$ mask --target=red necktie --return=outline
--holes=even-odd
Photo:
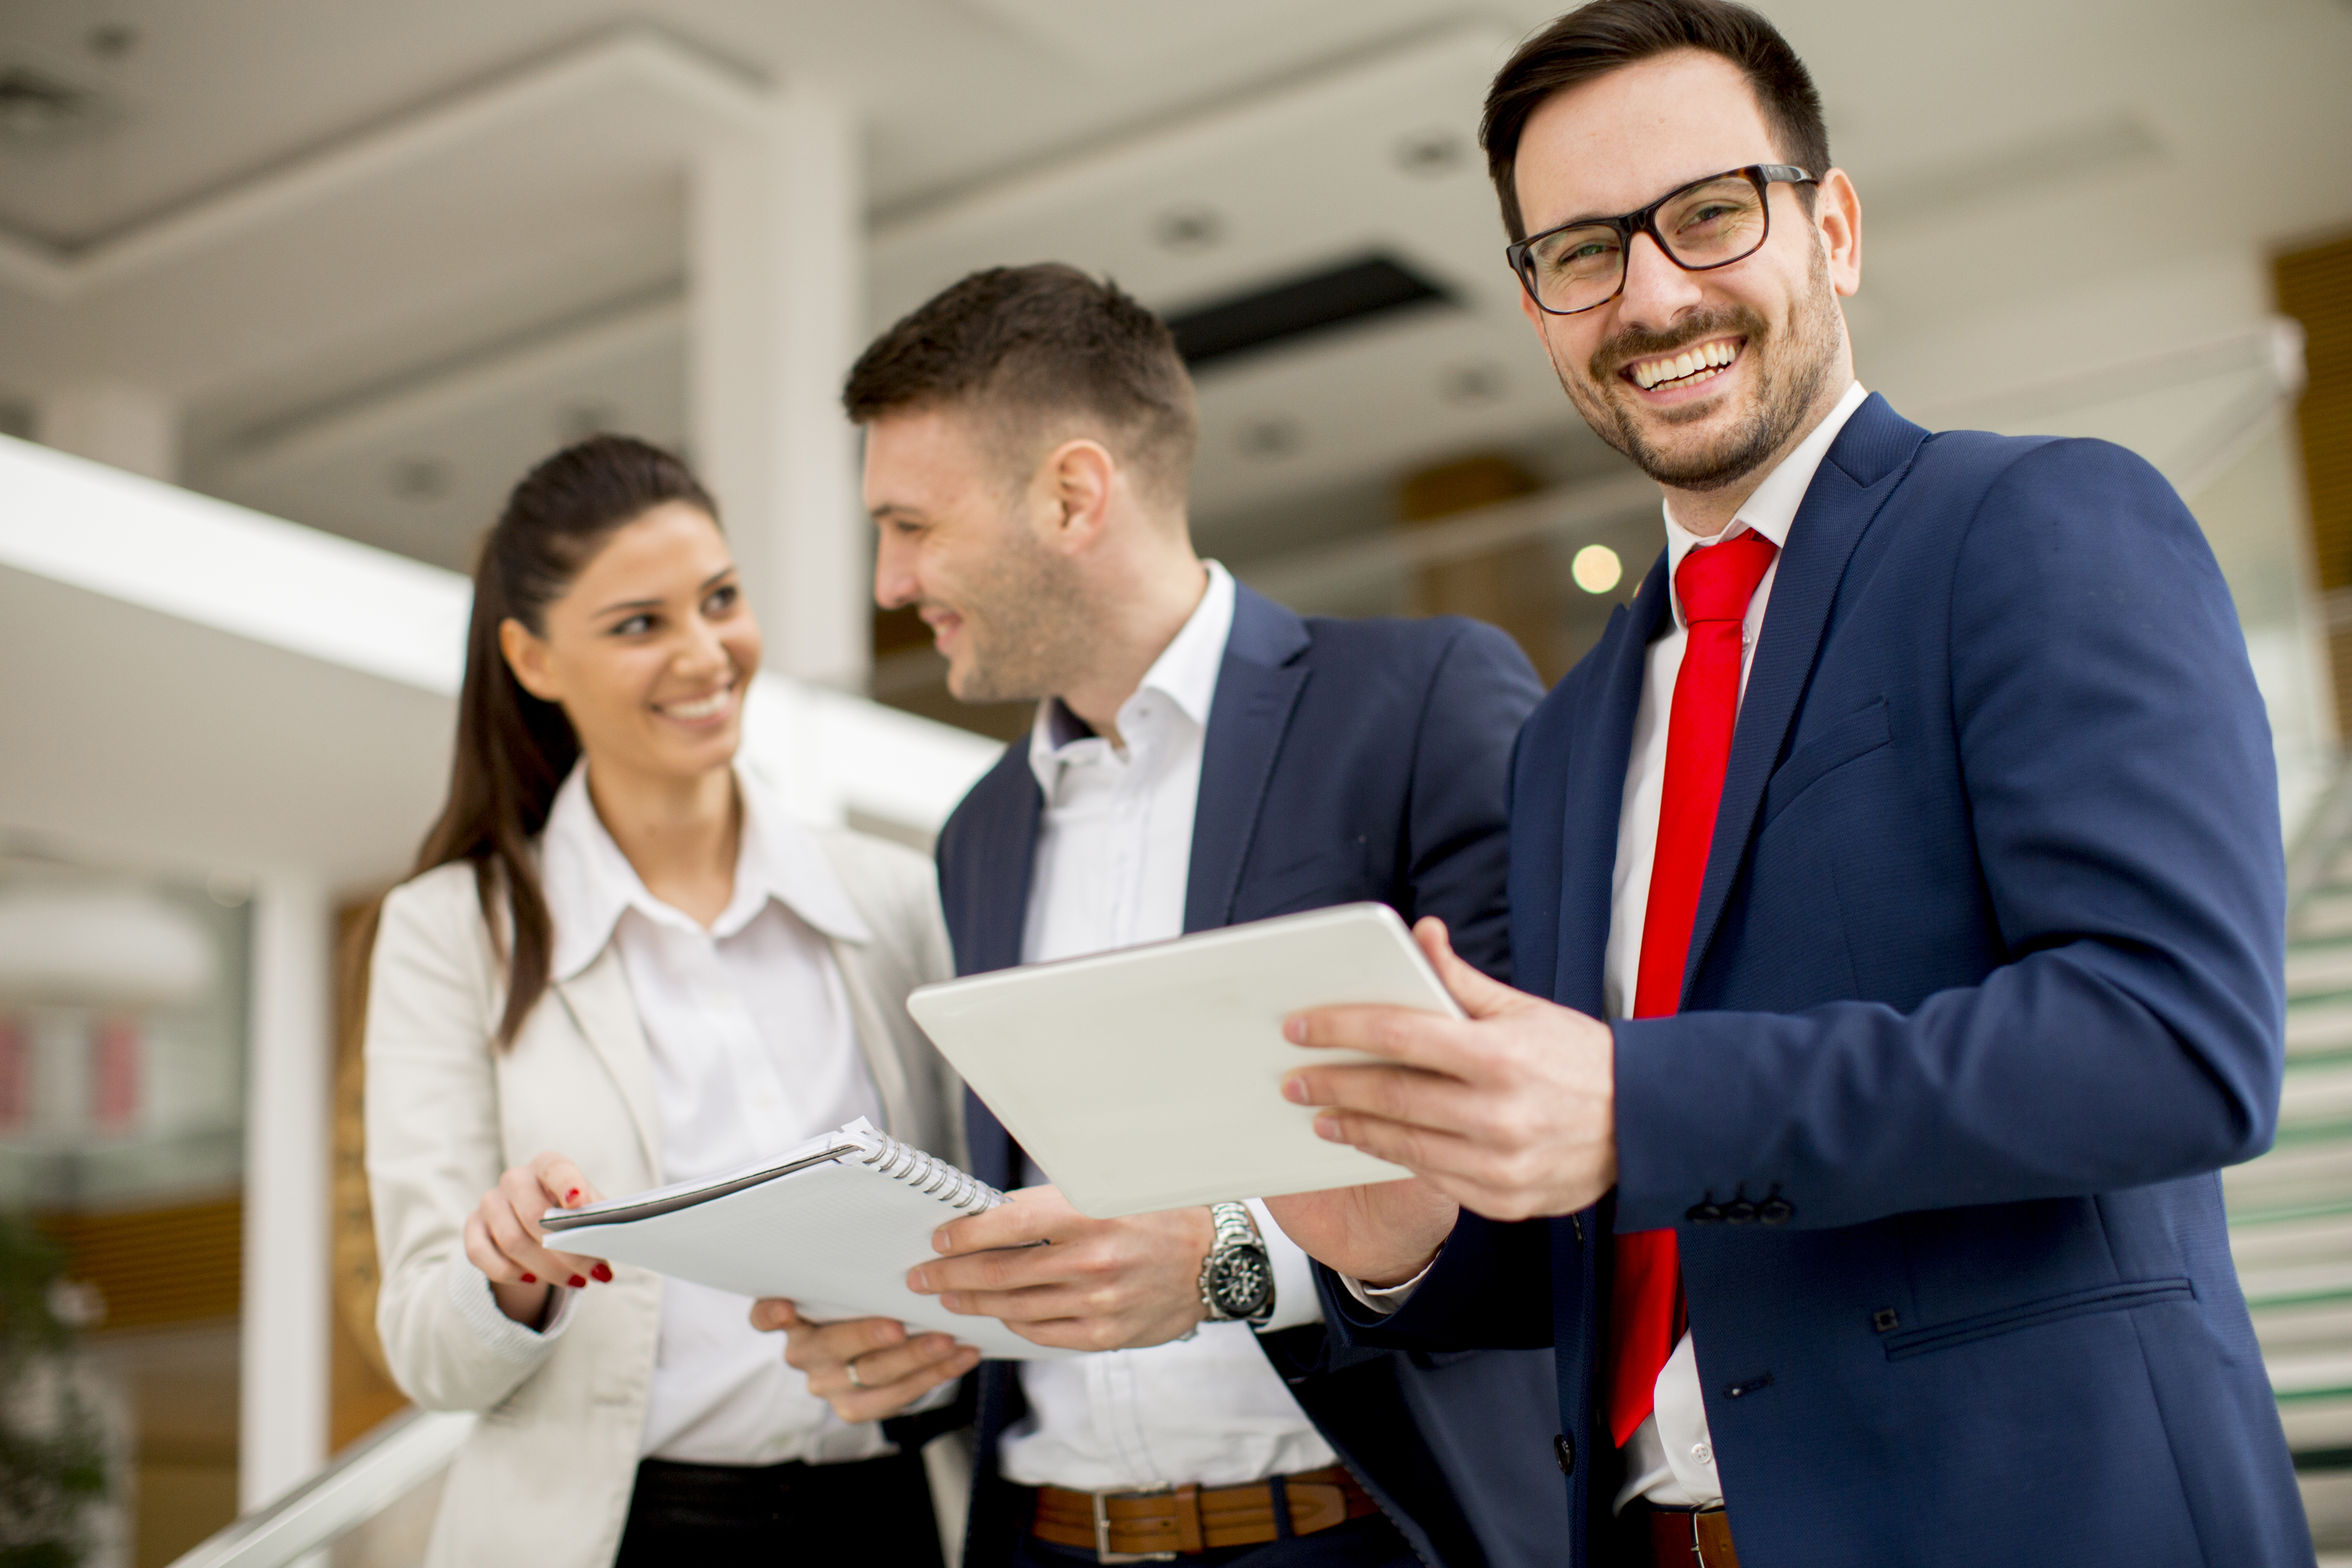
[[[1686,958],[1732,741],[1739,700],[1743,623],[1750,597],[1778,552],[1775,544],[1747,531],[1729,541],[1687,552],[1674,578],[1686,629],[1685,645],[1673,695],[1659,821],[1642,938],[1633,1017],[1670,1015],[1678,1010]],[[1653,1411],[1655,1382],[1681,1333],[1681,1296],[1675,1233],[1667,1229],[1619,1235],[1615,1239],[1608,1411],[1613,1440],[1621,1447]]]

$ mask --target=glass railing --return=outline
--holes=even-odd
[[[387,1541],[389,1550],[364,1552],[370,1562],[421,1562],[424,1532],[432,1520],[429,1496],[423,1509],[404,1508],[437,1484],[478,1419],[471,1414],[410,1410],[389,1419],[341,1455],[317,1475],[268,1505],[245,1516],[174,1561],[170,1568],[288,1568],[365,1529],[380,1529],[387,1520],[410,1511],[416,1514],[413,1552]]]

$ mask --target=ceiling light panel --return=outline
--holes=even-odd
[[[1388,252],[1440,283],[1507,304],[1516,287],[1500,258],[1502,237],[1490,194],[1474,159],[1433,177],[1422,161],[1399,158],[1400,146],[1445,129],[1471,135],[1488,80],[1509,39],[1490,28],[1460,27],[1141,135],[1026,177],[992,185],[882,225],[875,234],[873,305],[877,330],[963,275],[984,267],[1057,258],[1109,275],[1157,309],[1173,311],[1377,250]],[[1183,243],[1170,243],[1171,216],[1184,216]]]
[[[1193,477],[1195,514],[1204,518],[1454,452],[1532,423],[1571,421],[1517,307],[1517,289],[1474,134],[1485,91],[1511,38],[1486,26],[1463,25],[880,226],[875,237],[872,299],[877,331],[968,272],[989,266],[1065,260],[1114,279],[1140,300],[1194,332],[1217,324],[1223,334],[1252,351],[1200,358],[1203,459]],[[1340,331],[1300,330],[1326,301],[1288,297],[1304,279],[1319,279],[1336,302],[1351,270],[1377,258],[1411,280],[1419,304],[1360,315]],[[1282,301],[1277,331],[1223,333],[1219,312]],[[1170,215],[1188,215],[1187,237],[1213,229],[1213,243],[1171,246]],[[1458,391],[1462,365],[1484,366],[1472,396]]]
[[[111,106],[99,92],[39,66],[20,61],[0,60],[0,143],[24,148],[46,148],[99,132],[113,118]]]
[[[1451,302],[1447,291],[1389,256],[1376,254],[1168,316],[1179,350],[1196,374],[1208,365],[1293,342],[1306,335],[1390,318],[1397,311]]]

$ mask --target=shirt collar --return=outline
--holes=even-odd
[[[1859,381],[1852,382],[1832,411],[1766,476],[1717,539],[1729,538],[1747,529],[1770,541],[1778,548],[1785,548],[1792,523],[1822,461],[1848,420],[1869,396]],[[1670,589],[1675,572],[1691,551],[1716,541],[1700,539],[1683,529],[1674,518],[1670,503],[1662,503],[1667,543],[1667,572]],[[1669,593],[1676,626],[1684,625],[1678,595]]]
[[[1146,673],[1137,690],[1121,704],[1119,725],[1122,734],[1129,732],[1129,718],[1144,690],[1160,693],[1198,727],[1205,731],[1234,620],[1236,595],[1234,581],[1225,568],[1213,560],[1205,563],[1208,582],[1198,605]],[[1093,732],[1055,697],[1041,701],[1032,731],[1030,757],[1033,772],[1050,800],[1055,793],[1066,748],[1091,738]]]
[[[693,921],[651,895],[598,816],[587,787],[587,763],[583,757],[559,790],[541,841],[541,877],[555,934],[551,977],[565,980],[581,972],[604,951],[622,916],[633,909],[656,924],[698,931]],[[743,814],[733,897],[709,931],[716,938],[732,937],[774,900],[820,932],[844,942],[865,943],[872,935],[815,836],[780,809],[740,766],[735,774]]]

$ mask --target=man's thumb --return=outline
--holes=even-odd
[[[1436,917],[1424,917],[1413,927],[1413,934],[1446,989],[1471,1017],[1485,1017],[1501,1010],[1517,994],[1465,961],[1453,950],[1444,922]]]

